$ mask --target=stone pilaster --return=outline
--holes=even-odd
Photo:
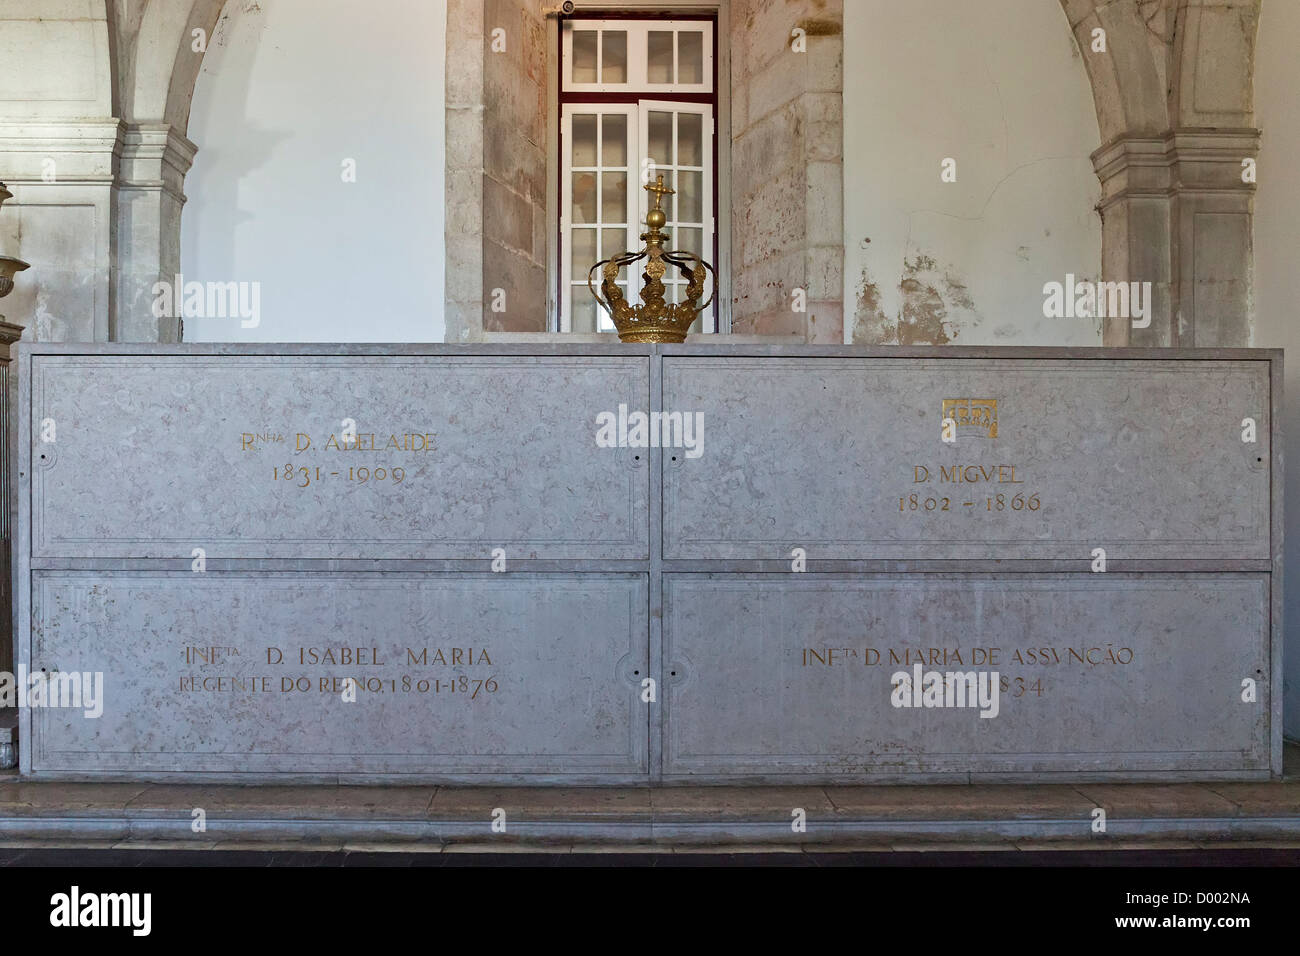
[[[548,135],[546,25],[539,0],[449,0],[446,79],[446,341],[479,342],[485,332],[547,332],[547,139]]]
[[[484,4],[479,0],[448,0],[445,85],[446,164],[445,183],[445,341],[453,343],[481,340],[484,305],[483,282],[484,105]]]
[[[1250,345],[1253,292],[1253,209],[1255,185],[1243,181],[1243,160],[1257,160],[1261,133],[1256,129],[1175,130],[1166,140],[1177,187],[1171,199],[1171,240],[1174,250],[1172,276],[1174,287],[1175,344],[1200,347],[1246,347]]]
[[[125,132],[119,120],[10,120],[0,120],[0,179],[9,184],[15,198],[5,204],[5,215],[0,218],[0,252],[30,261],[34,269],[5,301],[5,311],[11,321],[32,329],[32,338],[44,341],[109,341],[111,324],[114,256],[115,185]]]
[[[1092,160],[1103,189],[1098,208],[1102,221],[1102,280],[1109,282],[1152,282],[1151,320],[1149,328],[1132,330],[1132,319],[1112,317],[1103,320],[1103,346],[1139,345],[1168,346],[1175,344],[1172,338],[1170,215],[1171,172],[1162,137],[1132,136],[1117,139],[1093,153]]]
[[[0,315],[0,671],[10,672],[14,671],[12,596],[11,470],[11,450],[10,415],[13,379],[10,373],[11,349],[23,333],[22,327],[7,322]],[[17,710],[0,710],[0,769],[13,768],[17,762]]]
[[[1258,156],[1259,132],[1251,129],[1203,130],[1174,130],[1160,136],[1122,136],[1094,153],[1092,159],[1102,185],[1103,281],[1152,282],[1152,313],[1149,327],[1133,328],[1130,319],[1108,318],[1103,326],[1103,344],[1119,346],[1245,346],[1249,344],[1251,238],[1254,185],[1243,180],[1243,161]]]
[[[115,210],[117,229],[116,256],[115,320],[111,335],[114,341],[175,342],[180,340],[179,321],[173,317],[158,318],[153,315],[153,286],[161,279],[169,281],[180,272],[181,211],[185,201],[182,184],[196,154],[196,146],[167,124],[141,124],[125,126]]]
[[[486,0],[484,7],[484,58],[483,81],[484,126],[483,145],[483,329],[492,332],[547,332],[546,232],[547,228],[547,87],[546,26],[539,0]]]

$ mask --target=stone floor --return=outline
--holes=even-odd
[[[1286,778],[1267,783],[982,785],[973,786],[568,788],[181,785],[25,782],[11,772],[0,773],[0,848],[272,849],[437,852],[698,852],[870,850],[933,850],[940,851],[1258,848],[1300,849],[1300,748],[1288,745]],[[1094,832],[1094,809],[1105,810],[1105,832]],[[504,810],[504,833],[493,830],[494,811]],[[806,829],[793,829],[796,811],[802,811]],[[195,832],[200,809],[207,829]]]

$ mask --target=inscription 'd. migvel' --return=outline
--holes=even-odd
[[[938,466],[938,481],[942,483],[972,484],[977,483],[990,483],[1023,484],[1024,480],[1016,478],[1016,466],[1003,464],[989,465],[972,464],[966,465]],[[915,465],[914,470],[914,483],[923,483],[933,480],[930,468],[924,465]]]

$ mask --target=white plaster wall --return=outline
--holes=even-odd
[[[906,299],[911,314],[921,318],[915,344],[1101,345],[1100,324],[1097,319],[1049,319],[1042,316],[1043,285],[1071,274],[1096,280],[1101,272],[1101,226],[1094,208],[1101,190],[1088,155],[1100,145],[1092,94],[1081,56],[1059,3],[1049,0],[982,0],[955,4],[952,0],[846,0],[844,29],[845,283],[846,335],[859,342],[898,342],[897,323]],[[957,161],[957,182],[940,182],[941,161],[949,156]]]
[[[249,3],[229,3],[212,41],[196,86],[188,135],[201,149],[186,182],[187,201],[182,220],[182,268],[186,281],[261,282],[261,325],[246,329],[236,319],[186,318],[186,341],[414,341],[443,341],[445,96],[444,91],[446,0],[261,0]],[[356,159],[357,182],[344,183],[341,175],[344,158]]]
[[[1285,703],[1285,731],[1289,737],[1300,738],[1300,317],[1300,268],[1300,196],[1294,158],[1300,154],[1300,63],[1295,56],[1295,39],[1300,36],[1300,4],[1289,0],[1267,0],[1262,6],[1256,53],[1255,101],[1257,121],[1262,131],[1254,225],[1255,281],[1255,318],[1253,346],[1286,348],[1285,414],[1286,500],[1286,573],[1284,617],[1287,637],[1284,647]]]

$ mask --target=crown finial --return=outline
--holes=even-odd
[[[667,195],[674,195],[676,191],[664,185],[664,177],[661,172],[653,183],[647,183],[643,188],[654,197],[652,206],[649,210],[645,221],[650,231],[641,237],[648,242],[655,245],[661,244],[665,237],[661,232],[667,221],[667,214],[662,208],[663,197]]]
[[[675,195],[675,190],[664,185],[664,177],[661,172],[653,183],[647,183],[643,188],[654,196],[654,204],[653,209],[660,210],[662,199],[665,195]]]

